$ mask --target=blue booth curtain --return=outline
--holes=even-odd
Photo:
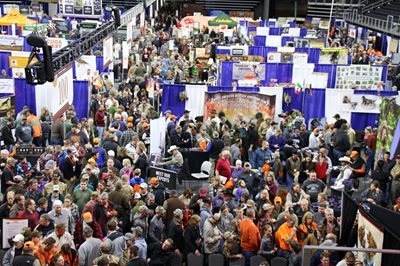
[[[270,28],[269,33],[269,35],[281,35],[281,28]]]
[[[277,79],[277,83],[291,83],[292,79],[293,69],[293,64],[289,63],[266,63],[266,71],[265,80],[270,83],[271,79]]]
[[[265,57],[267,57],[269,52],[277,52],[277,47],[264,47],[264,53]]]
[[[247,92],[258,93],[260,91],[259,87],[237,87],[237,91],[243,92]]]
[[[103,56],[96,56],[96,67],[100,75],[104,70],[104,60]]]
[[[335,65],[327,64],[316,64],[314,70],[316,72],[328,73],[328,81],[327,88],[335,88],[336,80],[336,67]]]
[[[209,86],[208,88],[208,92],[212,93],[217,92],[228,92],[233,91],[233,87],[231,86]]]
[[[286,46],[286,43],[291,41],[292,42],[294,41],[294,37],[286,36],[282,36],[281,41],[281,45],[282,47]]]
[[[305,37],[307,34],[307,28],[301,28],[300,31],[300,37]]]
[[[265,46],[266,44],[266,36],[254,36],[254,42],[255,46]]]
[[[291,98],[292,99],[290,103],[289,104],[283,103],[283,111],[286,112],[293,109],[302,110],[303,95],[303,91],[298,94],[295,93],[294,87],[285,87],[284,89],[283,87],[283,92],[289,95]]]
[[[311,94],[307,89],[305,93],[303,91],[304,98],[303,111],[307,126],[309,120],[315,118],[320,118],[325,117],[325,100],[326,90],[324,89],[313,89],[315,88],[311,89]]]
[[[266,55],[264,54],[265,50],[263,49],[266,47],[262,46],[249,46],[248,49],[248,55],[259,56],[261,56],[265,58]]]
[[[12,77],[12,70],[9,65],[9,57],[10,57],[12,53],[10,52],[0,52],[0,70],[3,69],[5,69],[6,70],[9,77]]]
[[[75,109],[76,114],[79,119],[80,120],[85,117],[86,117],[87,119],[88,115],[89,97],[89,91],[88,82],[86,81],[80,81],[74,80],[73,83],[73,88],[74,92],[73,97],[73,102]]]
[[[31,52],[33,47],[34,46],[29,45],[26,40],[28,38],[24,37],[23,46],[23,51],[27,52]]]
[[[226,86],[232,86],[232,85],[233,64],[234,62],[223,61],[221,67],[221,73],[223,73],[223,75],[221,75],[221,84],[219,85]]]
[[[230,54],[230,49],[216,49],[216,54]]]
[[[15,97],[16,113],[20,112],[26,104],[26,106],[35,111],[36,109],[36,101],[35,86],[27,84],[26,79],[22,78],[15,78],[14,80],[15,92]]]
[[[162,104],[161,109],[163,113],[167,110],[171,110],[172,113],[178,116],[182,116],[185,109],[185,106],[186,102],[179,99],[179,93],[185,90],[185,85],[183,84],[164,84],[163,87],[162,100]]]

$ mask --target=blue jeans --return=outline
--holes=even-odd
[[[98,138],[100,138],[101,145],[103,142],[103,138],[105,130],[105,127],[97,127],[98,134]]]
[[[242,252],[245,258],[245,266],[250,266],[250,259],[251,257],[256,255],[256,252],[250,251],[242,250]]]
[[[339,165],[339,158],[340,158],[346,155],[346,151],[340,151],[334,148],[333,151],[333,156],[334,154],[332,164],[334,166]]]
[[[286,176],[286,180],[287,190],[289,192],[291,190],[294,180],[287,172]]]
[[[63,146],[64,145],[63,140],[63,138],[59,137],[51,137],[51,144],[54,145],[59,145]]]

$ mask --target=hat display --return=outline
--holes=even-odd
[[[175,145],[174,145],[170,146],[170,148],[168,149],[168,153],[170,153],[174,150],[177,150],[179,148]]]
[[[199,192],[199,196],[201,197],[205,197],[206,196],[208,192],[206,188],[200,188]]]
[[[341,162],[345,162],[351,164],[352,162],[351,163],[351,158],[347,156],[346,156],[339,158],[340,163]]]
[[[152,177],[149,182],[150,184],[154,185],[159,183],[159,181],[157,177]]]
[[[17,236],[16,234],[12,240],[14,242],[24,242],[25,239],[23,235],[21,234],[17,234]]]
[[[91,213],[90,212],[86,212],[82,215],[82,219],[87,223],[89,223],[93,221],[93,218]]]

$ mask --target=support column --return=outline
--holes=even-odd
[[[263,20],[268,20],[269,18],[270,2],[270,0],[264,0],[263,5]]]

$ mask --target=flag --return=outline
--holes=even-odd
[[[296,95],[299,95],[303,87],[298,81],[296,84],[295,82],[295,86],[294,91]]]

